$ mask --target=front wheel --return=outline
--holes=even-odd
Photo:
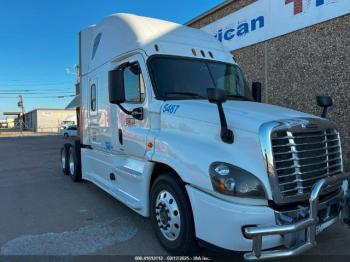
[[[167,173],[157,178],[152,186],[150,197],[151,219],[152,225],[157,237],[165,249],[172,253],[176,254],[187,255],[195,253],[197,248],[192,211],[186,190],[182,183],[177,179],[173,173]]]

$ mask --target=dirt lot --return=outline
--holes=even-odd
[[[26,256],[33,255],[45,258],[41,256],[57,256],[61,257],[87,255],[105,256],[112,259],[114,255],[129,255],[128,259],[135,260],[135,255],[167,255],[154,236],[149,222],[132,211],[89,182],[72,183],[70,178],[62,175],[59,163],[59,149],[63,142],[62,137],[52,136],[43,136],[39,137],[0,138],[0,260],[11,260],[12,256]],[[309,261],[314,259],[318,261],[324,259],[338,261],[350,261],[350,230],[338,224],[318,237],[319,245],[304,256],[294,261]],[[218,255],[204,249],[202,255]],[[238,257],[230,257],[231,261],[237,261]]]

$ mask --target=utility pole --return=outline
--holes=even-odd
[[[23,130],[25,125],[23,124],[25,123],[24,116],[24,104],[22,95],[19,96],[18,107],[21,108],[21,113],[22,113],[20,118],[19,121],[21,133],[22,133]]]

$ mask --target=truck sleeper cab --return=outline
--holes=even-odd
[[[347,215],[348,174],[343,169],[340,137],[337,127],[327,119],[281,107],[255,102],[260,100],[258,84],[252,95],[241,70],[230,53],[213,37],[202,31],[169,22],[127,14],[115,14],[80,32],[80,140],[73,145],[66,144],[61,151],[62,171],[77,181],[84,179],[92,182],[141,215],[150,218],[156,235],[164,247],[171,252],[185,254],[193,253],[199,240],[227,250],[246,252],[245,259],[250,260],[281,257],[299,254],[316,245],[315,236]]]

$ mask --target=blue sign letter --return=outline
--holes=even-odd
[[[240,36],[244,35],[248,33],[249,33],[249,25],[248,23],[244,23],[240,25],[239,24],[238,30],[237,28],[238,32],[237,35]]]
[[[228,41],[229,40],[230,40],[235,36],[234,31],[235,33],[235,29],[230,29],[226,31],[224,35],[224,39]]]
[[[264,16],[261,16],[257,18],[252,20],[251,23],[251,31],[255,31],[257,28],[257,24],[259,21],[259,28],[265,27],[264,26]]]
[[[316,5],[317,7],[323,5],[324,4],[324,0],[316,0]]]

